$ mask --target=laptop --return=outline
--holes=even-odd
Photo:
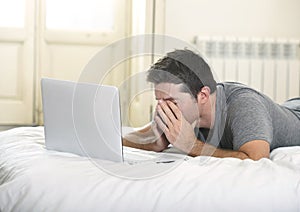
[[[51,150],[74,153],[83,156],[119,162],[123,162],[123,153],[121,129],[121,121],[120,112],[119,93],[117,87],[89,83],[75,82],[46,78],[41,79],[43,111],[44,115],[45,141],[46,149]]]

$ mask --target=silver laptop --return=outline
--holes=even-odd
[[[123,162],[120,109],[119,98],[119,93],[117,87],[86,83],[82,83],[67,81],[45,78],[41,80],[42,90],[42,96],[44,119],[46,149],[74,153],[79,155],[113,161],[119,162]]]

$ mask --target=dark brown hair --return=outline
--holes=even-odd
[[[216,89],[216,82],[214,78],[210,68],[201,56],[188,49],[184,49],[182,50],[177,50],[170,52],[164,57],[160,59],[154,64],[151,67],[148,72],[147,81],[151,82],[155,84],[164,83],[170,83],[179,84],[184,83],[187,88],[182,91],[184,92],[188,92],[192,94],[196,99],[198,94],[204,86],[208,86],[212,94]]]

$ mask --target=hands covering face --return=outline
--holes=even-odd
[[[177,106],[172,101],[166,100],[168,101],[159,100],[156,110],[157,110],[156,114],[154,119],[159,128],[163,131],[167,139],[172,145],[181,150],[187,153],[190,153],[197,139],[194,132],[194,128],[197,123],[190,124],[185,118],[182,113]]]

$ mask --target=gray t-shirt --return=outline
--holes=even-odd
[[[299,112],[273,102],[269,97],[250,88],[240,83],[231,83],[219,83],[217,86],[217,92],[216,111],[215,124],[212,130],[200,129],[197,137],[201,140],[224,149],[238,150],[242,145],[249,141],[256,140],[266,140],[270,145],[270,149],[272,150],[279,147],[300,145],[300,117]]]

